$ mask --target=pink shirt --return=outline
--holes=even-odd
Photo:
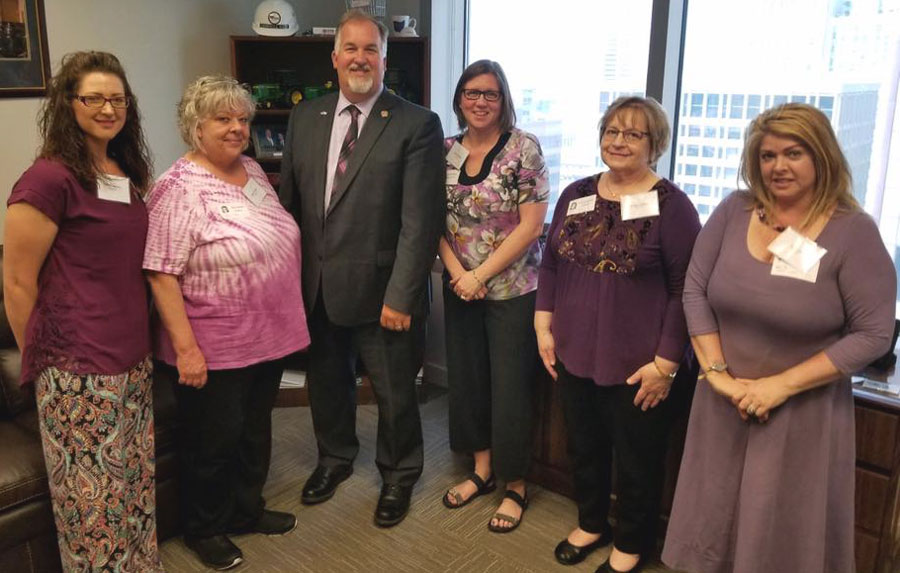
[[[264,189],[258,202],[251,200],[241,187],[224,182],[202,167],[183,158],[178,160],[155,184],[148,198],[149,226],[143,265],[146,269],[178,276],[187,314],[196,339],[209,368],[213,370],[239,368],[282,357],[307,346],[310,342],[300,287],[300,234],[295,221],[283,208],[260,166],[249,157],[241,157],[249,178]],[[154,347],[155,357],[175,366],[175,354],[167,331],[156,320]]]

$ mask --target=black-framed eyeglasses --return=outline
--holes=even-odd
[[[122,109],[127,108],[130,104],[130,98],[127,96],[115,96],[108,98],[98,94],[93,94],[82,96],[76,95],[72,98],[81,102],[86,107],[94,109],[100,109],[104,107],[107,102],[115,109]]]
[[[501,94],[499,91],[491,90],[464,89],[462,92],[463,96],[468,100],[474,101],[483,96],[486,101],[491,102],[496,102],[500,100]]]
[[[616,140],[621,133],[626,143],[636,143],[641,141],[645,137],[650,135],[650,133],[636,130],[621,130],[614,128],[606,128],[603,133],[603,138],[612,141]]]

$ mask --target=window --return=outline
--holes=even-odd
[[[701,166],[700,172],[700,176],[705,178],[709,178],[713,177],[713,170],[712,166],[704,165],[705,166]]]
[[[743,117],[743,112],[744,94],[732,94],[730,97],[730,112],[729,117],[733,119],[739,119]]]
[[[816,106],[829,118],[852,171],[855,197],[876,219],[897,265],[900,261],[900,100],[896,95],[900,66],[900,4],[843,0],[805,0],[793,2],[770,0],[723,2],[715,0],[690,0],[687,7],[681,91],[705,100],[704,124],[725,127],[727,138],[704,137],[691,139],[706,158],[709,145],[718,149],[710,164],[723,171],[702,171],[690,181],[698,185],[699,193],[692,195],[704,220],[705,210],[717,200],[706,196],[704,187],[721,188],[726,193],[736,186],[744,131],[748,123],[765,109],[787,102],[801,102]],[[687,154],[675,157],[675,164],[689,160]],[[720,114],[712,113],[718,105]]]
[[[659,171],[687,190],[688,183],[722,190],[700,198],[695,187],[691,193],[704,221],[719,199],[736,187],[744,129],[763,110],[791,100],[817,106],[831,121],[851,168],[856,198],[876,220],[900,271],[900,98],[896,97],[900,79],[900,2],[879,0],[734,0],[691,0],[685,3],[683,53],[662,54],[666,67],[681,60],[679,115],[669,110],[675,136],[671,146],[673,164],[660,164]],[[643,93],[648,83],[648,61],[652,0],[625,3],[608,0],[558,0],[550,11],[545,4],[515,0],[468,0],[468,59],[490,58],[501,62],[507,71],[518,110],[539,137],[569,131],[558,149],[545,149],[552,174],[552,200],[571,180],[603,167],[598,158],[595,112],[604,110],[610,101],[622,93]],[[534,48],[496,34],[497,21],[526,38],[540,38]],[[654,58],[649,83],[656,92],[660,58]],[[590,71],[575,54],[590,54]],[[529,89],[531,100],[527,105],[520,98]],[[713,170],[697,168],[697,157]],[[673,24],[655,22],[654,29]],[[597,22],[607,23],[598,34]]]
[[[512,0],[468,0],[467,33],[467,56],[469,63],[486,57],[502,65],[507,76],[518,118],[518,127],[539,137],[550,176],[550,206],[547,217],[548,222],[560,192],[573,181],[605,169],[600,158],[597,125],[602,114],[611,102],[621,95],[644,94],[647,74],[652,0],[635,0],[625,3],[609,0],[558,0],[551,7],[547,5],[525,7]],[[516,38],[533,40],[524,44],[498,32],[498,22],[506,29],[515,30]],[[586,59],[574,55],[587,46],[590,51],[590,67],[585,67]],[[597,29],[597,22],[616,22],[615,26],[605,26],[601,39]],[[451,90],[458,78],[452,78]]]

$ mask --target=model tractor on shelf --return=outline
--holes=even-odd
[[[268,81],[252,85],[252,93],[257,109],[290,109],[304,98],[303,90],[295,70],[273,70],[269,75]]]

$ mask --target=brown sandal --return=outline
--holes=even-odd
[[[495,519],[499,521],[502,520],[512,523],[508,526],[495,525],[489,521],[488,526],[489,530],[496,533],[507,533],[516,529],[520,524],[524,517],[524,513],[528,506],[527,494],[523,497],[513,490],[506,490],[504,497],[512,500],[519,505],[522,510],[521,517],[517,518],[498,512],[493,515],[491,521]]]
[[[473,482],[477,488],[476,492],[465,499],[453,488],[447,490],[442,499],[444,506],[450,509],[456,509],[466,505],[479,496],[493,492],[496,488],[496,481],[493,473],[485,482],[477,473],[473,472],[466,476],[466,480]],[[449,497],[453,497],[455,504],[449,501]]]

